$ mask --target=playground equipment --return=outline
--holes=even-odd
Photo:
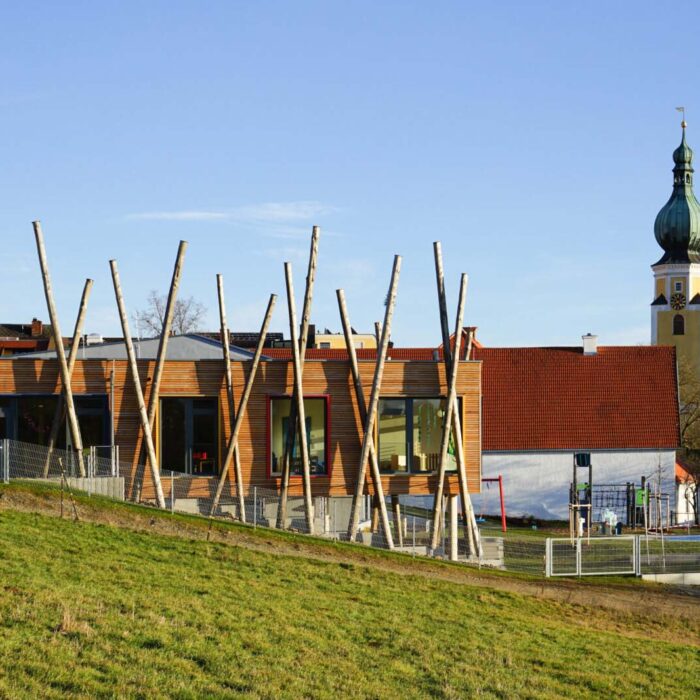
[[[503,533],[507,531],[506,514],[503,486],[503,477],[499,473],[498,477],[488,478],[482,478],[482,484],[485,483],[487,488],[487,494],[490,492],[490,483],[498,483],[500,505],[501,525]],[[477,521],[481,523],[485,522],[484,513],[488,512],[486,505],[486,499],[482,507],[482,512]]]
[[[570,538],[583,536],[586,531],[590,534],[592,523],[602,523],[603,534],[620,534],[620,530],[623,525],[631,529],[643,528],[646,534],[653,533],[662,533],[671,526],[671,496],[662,491],[661,466],[653,478],[642,476],[640,486],[631,482],[600,484],[593,484],[591,457],[589,453],[575,453],[573,463],[573,479],[570,485],[569,516]],[[587,471],[583,479],[578,478],[582,469]]]
[[[569,527],[571,539],[583,536],[585,531],[590,539],[592,516],[592,465],[590,453],[579,452],[573,454],[573,477],[570,487],[569,510]],[[587,480],[579,482],[578,475],[581,469],[587,470]]]

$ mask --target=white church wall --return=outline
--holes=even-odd
[[[482,477],[487,478],[503,474],[504,490],[507,514],[514,516],[530,515],[544,519],[568,519],[569,487],[572,477],[573,452],[542,452],[538,453],[484,453],[482,459]],[[674,480],[675,450],[657,450],[631,451],[590,451],[593,468],[592,475],[594,484],[632,482],[639,485],[642,476],[655,478],[660,464],[662,476],[662,491],[671,495],[671,509],[675,506],[673,495],[675,490]],[[473,497],[476,513],[495,514],[499,512],[497,484],[492,484],[487,492],[486,485],[482,485],[482,494]],[[584,477],[579,472],[579,480]]]

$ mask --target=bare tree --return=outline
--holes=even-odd
[[[175,303],[172,325],[172,335],[181,335],[198,331],[207,312],[206,306],[191,296],[177,299]],[[147,306],[143,309],[135,312],[134,317],[140,331],[149,336],[160,336],[164,324],[167,296],[159,294],[156,290],[151,290],[147,299]]]

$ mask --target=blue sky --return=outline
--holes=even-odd
[[[257,330],[270,291],[281,295],[272,328],[288,334],[282,262],[291,260],[300,299],[312,223],[323,227],[313,320],[318,326],[340,331],[334,289],[345,288],[353,326],[367,330],[381,317],[394,252],[404,255],[393,337],[398,345],[433,345],[440,341],[431,242],[442,240],[452,315],[461,271],[470,275],[466,322],[479,326],[479,338],[487,345],[572,345],[587,331],[598,333],[602,344],[648,343],[652,264],[661,255],[653,237],[653,218],[671,193],[671,154],[680,139],[678,104],[687,106],[689,142],[700,150],[699,55],[686,29],[699,26],[700,6],[690,2],[374,2],[163,2],[3,3],[0,12],[0,322],[47,318],[30,221],[41,218],[64,334],[72,329],[84,278],[96,279],[85,330],[112,334],[120,332],[107,260],[118,259],[127,306],[141,308],[150,289],[167,290],[179,239],[189,240],[181,294],[195,296],[209,308],[208,327],[217,328],[215,273],[224,273],[230,322],[235,330]]]

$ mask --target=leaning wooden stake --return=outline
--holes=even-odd
[[[143,395],[133,343],[130,333],[127,314],[123,298],[117,264],[116,260],[110,260],[113,283],[130,369],[138,406],[141,425],[146,445],[148,458],[151,469],[152,478],[156,493],[156,499],[158,507],[165,508],[165,503],[160,476],[159,466],[153,441],[151,428]]]
[[[270,322],[276,301],[276,295],[272,294],[269,300],[256,348],[244,389],[236,414],[235,424],[228,443],[226,456],[220,474],[217,488],[210,513],[210,517],[214,515],[217,509],[224,486],[237,445],[240,431],[250,395],[252,390]]]
[[[391,325],[396,299],[396,294],[401,265],[401,256],[395,255],[389,291],[376,363],[374,376],[366,418],[355,492],[353,498],[350,521],[347,534],[351,541],[356,538],[359,527],[360,510],[364,492],[367,465],[374,428],[379,398],[379,394],[391,331]]]
[[[230,346],[230,337],[227,322],[223,278],[221,274],[216,275],[220,317],[221,339],[223,351],[227,392],[227,397],[229,408],[231,428],[233,432],[236,416],[231,365]],[[242,474],[239,449],[235,448],[233,460],[240,521],[246,522],[245,506],[242,482]]]
[[[294,394],[296,410],[298,421],[298,436],[301,456],[304,502],[306,521],[309,534],[313,534],[314,528],[314,521],[311,487],[309,457],[306,428],[305,413],[299,342],[297,334],[297,322],[291,264],[286,262],[284,266],[287,296],[293,363],[294,385]],[[290,421],[290,430],[295,425]]]
[[[480,535],[469,493],[460,417],[456,408],[453,412],[452,428],[455,441],[460,493],[462,508],[463,524],[470,554],[481,553],[481,546]],[[446,377],[450,376],[452,359],[450,342],[449,325],[441,248],[440,241],[434,243],[434,254],[442,336],[443,336],[443,353]],[[468,341],[466,359],[469,359],[472,347],[472,336],[470,332]],[[458,330],[461,339],[462,329]]]
[[[72,380],[73,371],[79,348],[88,301],[93,284],[93,280],[86,279],[75,324],[68,360],[68,371],[69,381]],[[60,427],[65,414],[65,403],[63,393],[58,395],[47,448],[47,453],[44,466],[43,477],[46,479],[49,473],[51,460],[56,444]]]
[[[318,255],[318,247],[321,229],[317,226],[313,226],[312,232],[303,306],[299,345],[301,376],[303,374],[310,321],[311,310]],[[296,410],[296,398],[293,394],[290,406],[290,412],[288,425],[291,426],[285,444],[282,459],[282,471],[279,502],[276,527],[280,529],[285,527],[287,508],[289,483],[294,437],[298,429],[298,416]]]
[[[456,386],[459,363],[458,359],[461,340],[467,284],[467,275],[462,273],[457,313],[454,351],[448,381],[448,391],[446,413],[441,441],[441,446],[438,470],[438,474],[433,511],[433,528],[431,542],[431,549],[436,549],[439,541],[441,526],[441,507],[444,489],[444,482],[450,435],[453,422],[453,417],[456,404]]]
[[[81,434],[76,412],[68,367],[53,294],[41,226],[39,221],[34,221],[33,225],[46,298],[59,365],[63,394],[65,398],[73,448],[76,454],[81,478],[85,476],[85,469],[83,457],[83,448]]]
[[[352,336],[352,328],[348,316],[344,292],[341,288],[336,291],[339,306],[339,310],[348,353],[355,392],[361,423],[365,425],[367,414],[367,408],[359,370],[356,352]],[[394,544],[386,506],[377,456],[372,434],[370,436],[369,457],[375,492],[378,501],[384,534],[389,549],[393,549]]]
[[[161,382],[167,355],[167,346],[171,333],[174,314],[184,258],[187,247],[187,241],[180,240],[167,300],[156,359],[156,363],[151,387],[148,405],[148,419],[152,435],[154,430],[159,400]],[[133,496],[136,500],[140,500],[142,474],[135,479]],[[140,463],[146,459],[140,459]]]
[[[148,418],[151,431],[154,429],[159,397],[160,387],[167,354],[167,346],[172,330],[172,325],[181,276],[185,253],[188,245],[187,241],[181,240],[178,249],[165,310],[164,320],[158,347],[156,364],[151,387],[148,410]]]

